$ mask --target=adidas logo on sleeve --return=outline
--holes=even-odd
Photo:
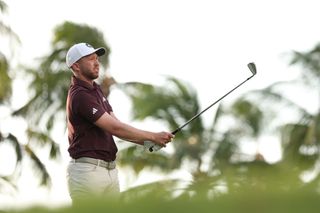
[[[95,108],[92,109],[92,114],[94,115],[98,110]]]

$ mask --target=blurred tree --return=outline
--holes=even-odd
[[[10,75],[10,65],[8,62],[7,58],[4,53],[0,51],[0,83],[1,81],[0,88],[0,104],[4,104],[4,102],[8,101],[11,96],[12,91],[11,82],[12,84],[12,79]],[[16,33],[12,30],[10,26],[9,26],[2,20],[0,20],[0,34],[7,38],[12,41],[16,43],[20,42],[19,38]],[[3,15],[7,13],[8,7],[6,3],[4,1],[0,0],[0,15]]]
[[[5,56],[1,53],[0,54],[0,79],[1,83],[0,88],[0,104],[2,104],[11,97],[12,88],[11,86],[12,80],[9,75],[9,65],[7,60]]]
[[[231,141],[241,141],[238,133],[252,136],[258,139],[260,133],[267,134],[267,130],[271,130],[271,134],[280,135],[279,140],[282,146],[282,159],[277,163],[272,165],[266,164],[258,152],[254,161],[246,162],[237,162],[220,168],[220,174],[208,180],[207,187],[223,180],[229,192],[235,192],[240,189],[248,189],[252,188],[264,191],[277,190],[288,191],[301,188],[309,189],[316,193],[319,189],[319,174],[320,170],[319,166],[320,142],[320,111],[319,92],[315,98],[316,111],[311,113],[306,105],[300,104],[289,94],[302,89],[310,92],[319,91],[320,53],[320,45],[316,45],[312,50],[304,53],[300,52],[292,52],[290,65],[302,65],[303,72],[296,79],[283,82],[277,82],[261,90],[252,91],[241,97],[231,106],[231,113],[234,119],[241,121],[241,123],[235,123],[239,130],[231,128],[227,133]],[[306,172],[314,176],[307,182],[302,178]],[[221,156],[228,158],[233,153],[224,152]],[[216,166],[220,166],[216,159],[212,159]],[[228,141],[223,143],[228,147]],[[284,114],[289,116],[280,116]],[[246,126],[250,126],[249,130]],[[219,149],[215,153],[219,153]]]
[[[181,167],[184,161],[191,165],[196,165],[192,171],[193,181],[186,187],[184,195],[192,192],[208,196],[213,189],[223,186],[232,193],[245,186],[269,190],[273,187],[284,190],[309,186],[300,179],[303,172],[313,169],[319,174],[319,134],[320,127],[319,118],[320,108],[316,114],[311,114],[308,110],[296,103],[284,94],[281,86],[295,84],[300,81],[278,82],[264,89],[250,92],[237,100],[229,107],[223,107],[220,103],[210,129],[205,128],[201,116],[177,135],[172,145],[174,149],[172,154],[161,152],[153,153],[151,157],[142,155],[136,151],[136,147],[130,147],[124,150],[120,158],[122,163],[136,164],[136,172],[141,171],[144,166],[159,167],[168,171]],[[168,82],[164,88],[140,83],[127,83],[122,86],[133,102],[133,114],[135,119],[143,119],[150,117],[162,120],[173,130],[199,112],[199,107],[196,92],[186,85],[173,78],[168,78]],[[267,133],[271,129],[277,130],[271,134],[280,133],[283,150],[283,157],[281,161],[273,165],[266,163],[262,155],[258,152],[249,158],[242,156],[240,145],[243,141],[258,141],[260,136]],[[320,45],[308,53],[293,52],[292,64],[302,64],[306,70],[300,79],[313,89],[319,87],[320,53]],[[282,121],[281,126],[274,126],[279,115],[284,112],[280,109],[285,111],[292,110],[295,115],[301,115],[296,123]],[[268,182],[263,177],[259,177],[259,169],[277,174],[281,181],[279,182],[274,181]],[[201,170],[204,160],[207,156],[211,156],[209,168]],[[129,161],[126,156],[132,156]],[[141,159],[135,162],[131,159]],[[266,178],[272,178],[265,173]],[[282,177],[289,177],[287,181]],[[318,176],[313,180],[319,180]]]
[[[120,152],[120,163],[133,165],[134,170],[138,173],[146,166],[154,168],[158,167],[167,172],[181,168],[186,163],[191,166],[191,173],[195,180],[203,176],[210,176],[213,172],[230,164],[233,156],[240,152],[239,142],[242,138],[246,138],[251,134],[253,138],[257,138],[260,134],[263,115],[259,109],[245,100],[235,103],[229,111],[223,109],[221,104],[217,109],[210,128],[205,128],[203,115],[192,122],[176,135],[173,143],[170,143],[174,149],[172,155],[165,152],[156,152],[149,155],[143,155],[138,151],[138,147],[134,146],[125,149]],[[121,87],[131,99],[133,104],[133,118],[140,120],[150,117],[164,122],[172,131],[195,115],[200,112],[200,107],[196,92],[191,86],[183,83],[177,79],[169,76],[165,87],[159,87],[148,84],[134,82],[122,84]],[[225,125],[223,120],[227,116],[234,118],[234,125],[228,125],[228,128],[220,128]],[[211,156],[210,165],[205,167],[205,159]]]
[[[320,168],[319,166],[320,160],[320,85],[320,44],[318,44],[308,52],[301,52],[293,51],[291,58],[290,65],[300,66],[302,70],[294,81],[287,84],[300,86],[300,88],[304,88],[311,93],[314,92],[314,101],[311,102],[315,107],[316,111],[311,111],[305,106],[301,106],[297,104],[294,105],[299,114],[298,121],[295,123],[286,123],[281,129],[281,133],[282,135],[281,140],[284,147],[283,154],[284,161],[291,162],[291,170],[301,173],[310,170],[315,174],[313,179],[310,183],[310,185],[315,184],[312,182],[318,183],[314,190],[318,190],[320,186],[319,183],[319,178]],[[270,88],[275,90],[277,88]]]
[[[12,84],[13,78],[12,79],[13,71],[9,63],[7,58],[4,53],[0,51],[0,107],[10,109],[10,103],[12,92]],[[12,133],[8,132],[3,132],[0,127],[0,144],[8,143],[13,146],[16,151],[17,158],[16,169],[21,161],[21,149],[19,145],[19,141],[17,139]],[[3,39],[7,38],[9,40],[18,44],[20,43],[18,36],[15,33],[7,24],[0,20],[0,34],[3,35]],[[0,174],[0,193],[8,188],[12,189],[16,189],[15,188],[14,174],[10,175],[6,175]],[[5,14],[8,9],[7,5],[4,1],[0,0],[0,15]],[[11,48],[12,53],[14,48]]]
[[[231,113],[233,119],[240,121],[240,123],[235,122],[236,128],[228,127],[227,136],[225,139],[232,138],[223,142],[226,151],[220,155],[218,146],[216,153],[212,161],[219,168],[220,174],[206,181],[210,182],[205,187],[211,186],[222,180],[230,192],[234,192],[247,186],[246,189],[251,187],[255,189],[259,188],[265,191],[274,189],[286,191],[301,188],[312,189],[315,193],[319,188],[319,174],[320,170],[319,166],[320,142],[320,111],[319,92],[313,93],[315,91],[319,91],[320,79],[320,45],[316,45],[312,50],[305,52],[293,52],[291,56],[290,65],[301,65],[303,70],[297,78],[289,81],[277,82],[261,90],[252,91],[239,98],[231,107],[231,110],[225,110],[226,115]],[[258,152],[253,162],[237,162],[220,167],[221,158],[225,158],[227,164],[230,160],[230,156],[234,154],[234,149],[232,152],[228,144],[241,141],[246,138],[238,137],[244,134],[257,139],[261,133],[266,134],[280,135],[279,140],[282,146],[282,159],[275,164],[271,165],[265,163],[263,158]],[[296,96],[291,93],[302,89],[311,93],[316,95],[314,104],[317,106],[315,112],[311,112],[306,105],[301,104],[294,99]],[[305,173],[313,174],[312,180],[306,183],[302,178]],[[274,178],[269,174],[275,174]],[[277,178],[282,181],[276,181]]]
[[[131,99],[133,103],[133,119],[143,120],[148,117],[154,118],[166,123],[169,128],[173,130],[177,128],[182,123],[192,117],[194,113],[199,111],[199,105],[197,95],[193,89],[183,84],[175,78],[168,78],[168,82],[165,88],[136,82],[130,82],[119,85]],[[149,155],[147,154],[142,155],[137,149],[140,149],[135,145],[121,151],[119,155],[119,162],[124,165],[129,164],[134,168],[136,173],[139,173],[145,166],[161,168],[164,171],[171,171],[180,167],[183,161],[188,159],[195,163],[196,163],[195,170],[199,171],[202,164],[202,155],[208,146],[205,134],[202,134],[205,130],[203,126],[201,118],[196,120],[186,127],[185,131],[176,135],[175,141],[172,145],[175,151],[173,155],[168,155],[161,152],[156,152]]]
[[[302,70],[295,79],[287,81],[275,83],[262,90],[255,91],[247,95],[255,98],[254,103],[266,113],[273,114],[273,120],[277,119],[277,117],[281,117],[282,121],[276,126],[272,128],[275,129],[274,134],[280,134],[280,138],[283,150],[281,163],[287,165],[288,172],[294,173],[298,180],[301,173],[308,170],[313,170],[318,177],[320,170],[319,171],[320,137],[320,103],[319,99],[320,95],[319,91],[320,79],[320,43],[312,49],[306,52],[301,52],[293,51],[290,57],[290,65],[300,66]],[[312,104],[316,110],[312,111],[308,105],[299,102],[295,100],[295,92],[302,90],[315,96]],[[290,112],[290,115],[284,118],[282,114],[288,115]],[[267,122],[270,124],[275,125],[276,122]]]

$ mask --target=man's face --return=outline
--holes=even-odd
[[[95,53],[94,53],[80,59],[80,60],[76,62],[78,64],[79,70],[79,74],[85,78],[89,80],[93,80],[99,77],[99,66],[98,55]]]

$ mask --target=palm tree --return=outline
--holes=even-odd
[[[243,118],[248,119],[252,118],[250,127],[255,127],[251,133],[247,131],[240,131],[253,136],[260,132],[266,133],[266,129],[271,130],[273,134],[280,135],[279,141],[282,143],[282,160],[266,170],[273,171],[282,182],[272,183],[285,190],[301,187],[315,191],[319,177],[319,161],[320,149],[319,145],[320,141],[320,109],[319,102],[313,102],[319,106],[317,112],[311,112],[303,106],[294,101],[290,97],[285,95],[291,89],[295,90],[304,88],[307,91],[319,91],[320,53],[320,45],[316,45],[312,50],[304,53],[300,52],[292,52],[290,65],[302,65],[303,71],[298,78],[290,81],[277,82],[263,89],[250,92],[236,101],[233,106],[241,105],[243,102],[252,106],[255,106],[257,114],[243,113]],[[310,183],[306,183],[301,180],[302,173],[308,171],[313,171],[316,175]],[[233,177],[239,177],[240,181],[233,178],[228,182],[230,187],[232,182],[238,183],[242,186],[247,183],[241,181],[241,176],[230,175]],[[278,117],[290,111],[290,121],[286,120],[279,121]],[[245,163],[249,172],[254,167],[254,164]],[[296,122],[292,121],[292,117],[296,117]],[[242,117],[236,112],[237,118]],[[242,109],[251,109],[247,106]],[[255,122],[256,118],[261,122]],[[246,180],[248,180],[249,176],[246,176]],[[243,169],[243,163],[240,164]],[[245,174],[250,175],[250,173]]]
[[[256,97],[256,105],[263,109],[263,105],[269,105],[269,110],[274,110],[273,115],[287,113],[290,109],[291,114],[297,117],[296,122],[289,121],[284,121],[278,126],[274,128],[277,129],[281,136],[280,140],[283,147],[283,157],[282,161],[284,162],[293,164],[292,168],[296,169],[300,173],[305,170],[313,168],[319,160],[320,149],[319,145],[320,141],[320,106],[319,99],[320,95],[319,91],[320,79],[320,43],[314,47],[314,48],[307,52],[299,52],[293,51],[290,58],[290,65],[294,65],[301,66],[302,70],[297,78],[291,81],[277,82],[262,90],[252,92],[252,96]],[[289,93],[291,88],[294,92],[302,89],[313,94],[318,93],[314,99],[317,100],[312,102],[317,108],[316,112],[312,112],[303,105],[296,102],[283,93],[285,92]]]
[[[0,52],[0,83],[1,81],[0,88],[0,106],[7,107],[5,108],[10,108],[10,100],[12,93],[12,83],[13,79],[10,76],[10,71],[12,74],[12,69],[4,53]],[[19,146],[19,142],[13,134],[9,133],[4,133],[0,128],[0,143],[9,143],[13,146],[16,151],[17,157],[16,170],[18,165],[21,161],[21,150]],[[4,23],[5,22],[0,21],[0,33],[6,37],[19,44],[19,38],[10,27]],[[9,188],[15,190],[16,188],[14,181],[14,174],[8,176],[4,176],[0,174],[0,192],[5,188]],[[6,13],[8,8],[4,1],[0,0],[0,13]]]
[[[9,74],[10,70],[10,65],[5,55],[0,50],[0,83],[1,81],[0,90],[0,104],[3,104],[8,101],[11,96],[12,89],[11,85],[12,81]],[[0,34],[1,34],[10,39],[18,43],[20,42],[18,37],[12,29],[1,20],[0,21]],[[4,1],[0,0],[0,13],[4,14],[6,13],[8,8],[6,3]]]
[[[318,176],[320,171],[317,165],[319,162],[320,158],[320,101],[319,103],[320,91],[320,44],[317,44],[314,48],[306,52],[301,52],[293,51],[291,58],[290,65],[296,65],[301,67],[303,71],[301,72],[296,81],[288,83],[300,85],[308,91],[316,91],[315,95],[313,104],[315,105],[317,110],[315,112],[311,112],[303,107],[300,107],[300,116],[297,123],[289,123],[285,125],[282,130],[283,135],[282,139],[282,143],[285,144],[284,156],[284,160],[289,160],[295,163],[299,163],[299,170],[303,171],[312,169],[315,170]],[[314,180],[318,179],[316,176]]]
[[[211,193],[219,193],[215,189],[225,185],[230,192],[234,192],[245,186],[251,187],[258,186],[262,189],[273,189],[271,185],[278,186],[282,190],[292,189],[292,184],[297,187],[303,184],[299,178],[302,169],[296,171],[287,168],[297,168],[292,166],[299,159],[304,162],[305,168],[315,163],[315,155],[306,156],[301,150],[302,144],[313,144],[309,142],[314,140],[316,128],[313,123],[313,128],[307,128],[301,124],[286,124],[282,129],[284,148],[284,159],[281,164],[271,165],[266,163],[262,155],[258,152],[249,161],[243,158],[240,148],[240,142],[248,140],[255,141],[270,128],[269,124],[274,120],[276,113],[264,108],[265,102],[269,100],[268,106],[281,103],[285,106],[289,105],[303,116],[304,122],[312,116],[306,110],[296,105],[290,100],[271,90],[276,84],[262,91],[253,91],[247,95],[241,97],[228,107],[221,104],[216,111],[214,119],[210,128],[205,128],[201,117],[177,135],[173,143],[174,150],[172,154],[160,152],[142,156],[135,146],[121,151],[120,162],[124,164],[130,163],[138,174],[146,166],[161,168],[165,171],[171,171],[181,167],[182,163],[188,161],[190,165],[196,165],[192,171],[193,180],[185,189],[183,196],[192,192],[204,197]],[[150,117],[164,121],[170,129],[175,130],[181,124],[199,112],[199,106],[196,93],[192,88],[182,83],[177,79],[169,77],[165,88],[134,82],[121,85],[133,102],[133,118],[140,120]],[[258,167],[264,171],[277,172],[280,181],[265,182],[271,175],[265,175],[266,179],[259,178]],[[205,156],[211,156],[211,162],[207,170],[201,170]],[[284,179],[289,171],[292,176],[289,181]],[[225,118],[232,121],[225,129]],[[306,148],[315,148],[313,145]],[[245,181],[251,179],[250,183]],[[146,190],[143,185],[142,190]]]
[[[191,167],[191,173],[193,176],[193,180],[186,189],[186,194],[200,186],[209,189],[207,184],[212,185],[220,179],[224,179],[221,175],[217,177],[213,178],[212,174],[220,170],[222,176],[225,168],[231,165],[231,160],[235,154],[239,154],[239,140],[249,138],[245,135],[252,135],[252,138],[256,138],[261,134],[263,115],[259,109],[249,102],[244,100],[240,100],[228,109],[221,105],[217,108],[214,118],[210,127],[206,129],[202,116],[192,122],[177,134],[172,145],[174,150],[172,154],[164,152],[158,152],[150,154],[141,154],[136,146],[132,146],[126,149],[121,150],[119,160],[123,165],[130,164],[138,174],[144,167],[159,168],[166,172],[181,168],[183,164],[187,162],[195,167]],[[133,119],[141,120],[149,117],[165,123],[169,128],[173,130],[196,114],[200,113],[200,107],[196,92],[191,86],[172,77],[168,77],[167,82],[165,87],[159,87],[148,84],[133,82],[129,82],[118,86],[131,98],[133,105]],[[227,128],[221,128],[226,116],[234,118],[234,125],[231,125]],[[203,169],[204,161],[207,157],[212,157],[208,168]],[[241,157],[238,161],[242,161]]]
[[[176,129],[179,125],[194,115],[194,113],[199,111],[199,106],[197,96],[194,90],[183,84],[175,78],[168,78],[168,83],[167,88],[157,87],[152,85],[135,82],[129,82],[118,86],[131,98],[133,105],[133,119],[141,120],[149,117],[166,122],[167,126],[172,130]],[[186,130],[182,132],[175,137],[175,142],[172,144],[175,150],[175,154],[171,156],[164,155],[160,152],[149,155],[141,155],[135,151],[138,147],[134,146],[124,150],[120,154],[120,163],[131,163],[135,169],[137,173],[145,166],[158,167],[164,170],[170,171],[180,167],[184,159],[189,159],[197,163],[196,170],[200,170],[202,164],[202,160],[201,156],[206,149],[207,145],[203,136],[203,134],[198,134],[205,130],[203,126],[201,118],[186,127]],[[171,163],[167,163],[169,157]],[[135,159],[134,163],[129,159]]]

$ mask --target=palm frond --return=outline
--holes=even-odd
[[[129,82],[121,85],[120,88],[124,90],[126,94],[128,94],[132,101],[134,106],[133,113],[134,119],[143,119],[147,117],[151,117],[165,121],[170,125],[170,128],[175,129],[199,112],[199,105],[196,92],[191,89],[187,89],[187,86],[183,84],[174,78],[167,78],[168,82],[165,87],[158,87],[148,84],[133,82]],[[188,127],[191,132],[197,132],[203,130],[203,126],[201,118],[200,118],[191,123]]]
[[[8,7],[6,3],[2,0],[0,0],[0,12],[5,13],[7,12]]]
[[[4,102],[6,100],[11,96],[12,92],[11,83],[12,81],[9,74],[9,65],[7,60],[4,55],[0,53],[0,83],[1,81],[0,88],[0,103]]]
[[[32,98],[23,106],[19,108],[18,109],[13,111],[12,114],[14,116],[25,116],[31,112],[31,108],[34,101],[35,102],[38,98],[39,94],[37,95]],[[34,113],[34,110],[33,111]]]
[[[250,135],[252,135],[255,137],[257,137],[262,129],[262,125],[263,115],[262,111],[254,104],[246,100],[240,99],[238,99],[231,107],[231,112],[234,116],[235,118],[240,120],[242,125],[246,125],[248,127],[253,131]]]
[[[19,36],[11,29],[12,28],[8,26],[0,20],[0,34],[8,35],[11,39],[19,44],[21,43]]]
[[[219,140],[218,145],[215,149],[215,151],[213,155],[212,156],[212,162],[216,163],[211,165],[212,166],[224,167],[225,165],[231,163],[231,158],[234,152],[238,149],[238,145],[239,131],[238,131],[234,129],[230,129],[222,135],[224,136]]]
[[[17,159],[16,166],[17,168],[17,164],[21,163],[22,159],[22,149],[21,144],[15,136],[10,133],[9,134],[6,139],[7,139],[7,141],[11,143],[15,150],[16,155]]]
[[[276,106],[280,104],[282,104],[283,108],[288,107],[290,107],[290,109],[296,110],[299,114],[303,116],[307,116],[311,114],[303,107],[297,104],[293,101],[282,94],[274,90],[275,85],[272,85],[262,90],[254,90],[247,94],[248,95],[246,96],[253,95],[258,99],[257,103],[259,103],[261,107],[262,106],[268,104],[269,106],[271,105],[267,103],[272,103],[271,107],[272,106]]]
[[[41,132],[37,130],[29,129],[27,129],[27,133],[29,140],[29,144],[30,144],[42,147],[47,146],[51,147],[50,148],[49,157],[52,159],[56,159],[60,157],[60,151],[59,146],[50,136],[48,132]]]
[[[24,145],[25,151],[30,158],[32,162],[34,171],[36,176],[39,176],[41,186],[50,186],[51,184],[51,179],[49,174],[45,166],[37,156],[34,152],[29,145]]]
[[[10,176],[0,176],[0,195],[1,193],[6,194],[10,194],[12,195],[17,192],[18,189],[17,186],[12,179],[12,177]]]
[[[302,80],[304,80],[306,84],[311,84],[316,81],[317,84],[319,84],[320,64],[320,44],[317,44],[314,48],[309,51],[305,52],[301,52],[293,51],[292,53],[292,57],[290,63],[290,65],[301,65],[303,69],[303,72],[301,72],[302,78]]]

